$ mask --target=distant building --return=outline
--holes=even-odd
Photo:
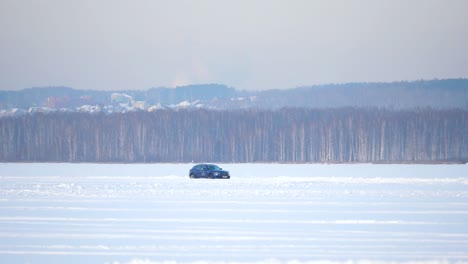
[[[132,96],[126,94],[120,93],[112,93],[111,96],[111,103],[114,104],[123,104],[132,105],[136,102],[135,101]]]

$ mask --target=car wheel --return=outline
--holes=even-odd
[[[213,174],[209,174],[209,179],[214,179],[214,178]]]
[[[195,175],[194,174],[190,174],[190,178],[195,178]]]

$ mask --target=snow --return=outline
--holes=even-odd
[[[291,164],[219,164],[222,168],[230,171],[232,178],[228,180],[191,179],[186,175],[193,164],[71,164],[29,163],[23,164],[1,163],[0,168],[0,263],[280,263],[363,263],[468,263],[468,165],[382,165],[360,164],[353,165]]]

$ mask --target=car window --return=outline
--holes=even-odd
[[[211,165],[207,166],[209,170],[221,170],[218,166],[214,165]]]

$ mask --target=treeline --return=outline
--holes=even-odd
[[[338,162],[468,162],[468,110],[437,110],[429,109],[401,111],[373,109],[342,108],[338,109],[284,109],[275,111],[257,110],[219,111],[197,110],[163,110],[152,112],[134,112],[114,114],[60,113],[43,114],[39,113],[15,117],[0,118],[0,161],[23,162],[295,162]]]
[[[381,83],[355,83],[337,84],[319,85],[286,90],[270,90],[259,93],[258,99],[255,103],[256,107],[272,109],[273,104],[277,108],[289,107],[293,106],[297,107],[318,108],[337,108],[348,107],[367,108],[372,107],[394,109],[398,110],[420,108],[448,109],[457,108],[468,109],[468,79],[446,79],[444,80],[439,80]]]
[[[84,104],[101,105],[106,105],[111,103],[111,97],[112,93],[123,93],[131,96],[138,101],[145,101],[149,104],[156,104],[160,103],[164,105],[175,104],[185,101],[195,101],[197,100],[208,101],[214,98],[221,99],[228,99],[237,96],[235,89],[222,84],[202,84],[198,85],[190,85],[173,88],[153,88],[146,90],[125,90],[121,91],[83,90],[75,89],[68,87],[43,87],[29,88],[17,91],[0,91],[0,109],[17,108],[27,109],[31,107],[41,107],[48,106],[48,102],[51,97],[63,100],[61,107],[68,108],[78,107]]]
[[[137,101],[145,101],[147,105],[166,105],[177,104],[183,101],[193,102],[198,101],[206,108],[227,109],[238,109],[255,108],[273,110],[292,107],[317,108],[340,108],[347,107],[368,108],[372,107],[394,109],[398,110],[430,107],[436,109],[448,109],[455,108],[468,109],[468,79],[446,79],[442,80],[428,80],[379,83],[351,83],[318,85],[287,89],[255,91],[240,91],[222,84],[208,84],[190,85],[173,88],[153,88],[146,90],[106,91],[81,90],[64,87],[53,87],[31,88],[18,91],[0,91],[0,109],[41,107],[50,106],[51,101],[61,102],[53,107],[62,108],[74,108],[84,105],[109,105],[111,101],[111,94],[115,92],[127,94]]]

